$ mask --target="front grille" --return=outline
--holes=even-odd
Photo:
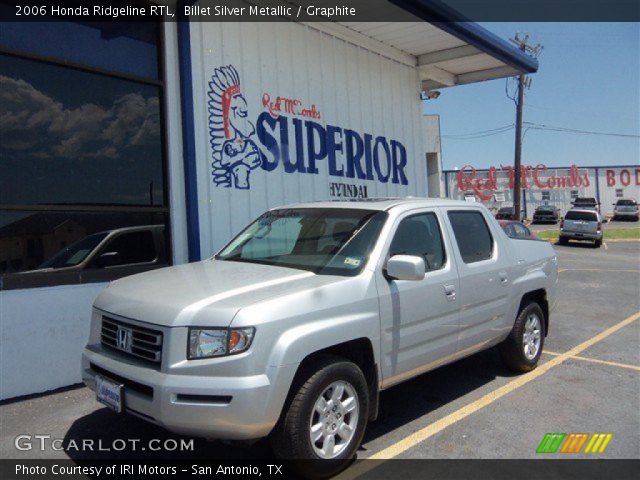
[[[162,332],[155,330],[124,322],[104,316],[102,317],[101,342],[104,346],[115,349],[123,353],[147,360],[156,363],[160,363],[162,349],[163,337]]]

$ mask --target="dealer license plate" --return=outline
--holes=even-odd
[[[123,396],[124,390],[122,384],[118,384],[98,375],[96,377],[96,394],[97,400],[118,413],[122,413],[123,401]]]

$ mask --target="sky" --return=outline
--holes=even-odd
[[[544,48],[538,59],[539,71],[532,75],[531,88],[526,91],[523,121],[578,130],[634,135],[634,138],[534,130],[524,132],[522,163],[528,165],[566,166],[573,164],[581,166],[640,164],[640,23],[481,23],[484,27],[504,39],[510,38],[517,32],[529,34],[531,44],[541,43]],[[442,89],[439,99],[424,101],[424,114],[440,114],[442,142],[443,169],[452,169],[469,164],[481,168],[513,164],[514,154],[514,130],[473,139],[461,139],[454,136],[500,128],[515,123],[515,104],[505,93],[505,78],[481,83]],[[516,81],[508,80],[508,87],[511,97],[516,93]]]

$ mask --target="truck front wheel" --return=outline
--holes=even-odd
[[[304,474],[308,476],[311,470],[314,476],[322,477],[335,474],[347,466],[355,454],[362,440],[369,414],[369,398],[366,380],[360,368],[355,364],[342,358],[330,355],[324,355],[314,360],[311,368],[307,368],[301,373],[279,422],[272,433],[271,439],[274,452],[281,459],[304,460],[297,463],[305,470]]]
[[[520,311],[509,336],[499,345],[499,349],[503,362],[512,370],[523,373],[533,370],[537,365],[543,349],[545,335],[544,328],[544,314],[542,308],[535,302],[529,303]]]

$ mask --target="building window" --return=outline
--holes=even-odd
[[[550,199],[550,192],[548,191],[543,191],[541,192],[542,196],[542,201],[549,201]]]
[[[137,31],[135,24],[123,24],[114,30],[113,25],[96,27],[52,22],[43,28],[27,24],[13,24],[0,35],[0,109],[2,113],[0,155],[0,289],[21,288],[108,280],[168,263],[168,203],[162,105],[163,84],[158,78],[158,26]],[[123,245],[119,263],[106,257],[98,261],[104,241],[115,242],[115,237],[130,233],[127,250]],[[65,38],[65,48],[45,43],[50,36]],[[22,46],[14,30],[23,27]],[[37,40],[35,44],[27,33],[34,28]],[[84,51],[94,45],[91,57]]]
[[[618,198],[622,198],[623,196],[623,189],[619,188],[621,189],[616,189],[616,197]]]
[[[578,190],[571,190],[570,192],[570,196],[572,200],[578,198],[579,194]]]

